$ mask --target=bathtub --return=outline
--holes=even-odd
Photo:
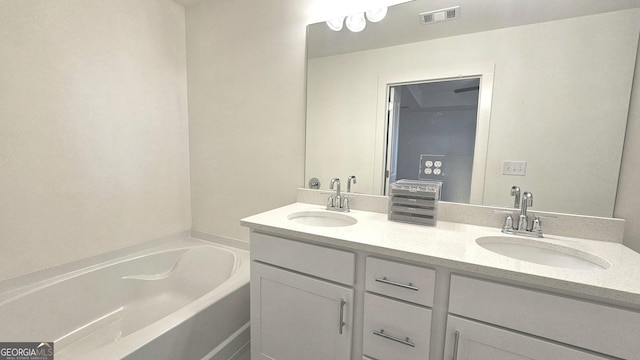
[[[0,289],[0,342],[54,342],[55,360],[72,359],[196,359],[233,360],[248,347],[249,335],[249,259],[248,252],[193,238],[187,238],[166,243],[71,271],[10,289]]]

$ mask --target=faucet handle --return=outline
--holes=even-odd
[[[345,197],[343,200],[343,212],[350,212],[349,201],[349,199]]]
[[[327,209],[333,208],[334,206],[334,201],[333,196],[329,196],[327,202]]]
[[[542,232],[541,222],[539,217],[537,215],[534,219],[532,226],[532,230],[530,231],[537,232]]]
[[[506,214],[506,218],[505,218],[503,227],[502,231],[505,232],[513,230],[513,211],[507,210],[500,210],[494,209],[493,212],[496,213],[502,214]]]
[[[542,236],[542,223],[541,219],[543,218],[548,219],[555,219],[558,217],[550,215],[545,215],[533,214],[534,216],[534,220],[533,222],[531,231],[537,233],[541,238]]]
[[[503,227],[503,231],[506,231],[513,230],[513,218],[511,214],[508,214],[505,219],[505,222]]]

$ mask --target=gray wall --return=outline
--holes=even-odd
[[[414,179],[443,181],[441,200],[448,201],[469,203],[470,199],[471,181],[476,130],[477,110],[444,110],[435,112],[400,112],[398,155],[397,179]],[[418,175],[420,167],[420,154],[445,155],[444,161],[443,176],[428,175],[424,174]]]

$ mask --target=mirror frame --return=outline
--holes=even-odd
[[[495,64],[490,63],[472,64],[454,67],[421,69],[408,72],[381,75],[378,80],[378,88],[374,164],[374,189],[379,189],[380,194],[386,194],[385,183],[387,158],[387,136],[389,128],[387,105],[390,86],[399,85],[410,83],[443,81],[466,78],[480,78],[480,83],[475,143],[471,187],[470,203],[476,202],[481,203],[483,199],[491,115],[491,109],[493,94],[494,74]]]

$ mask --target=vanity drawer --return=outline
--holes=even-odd
[[[428,358],[429,350],[431,319],[431,310],[423,307],[417,306],[371,294],[365,294],[364,316],[363,353],[367,356],[380,360],[390,360],[401,359],[405,360],[424,359]]]
[[[325,247],[264,234],[253,231],[251,235],[250,252],[252,259],[325,279],[352,286],[355,282],[355,254],[350,252]]]
[[[640,344],[637,340],[640,333],[640,313],[611,306],[514,286],[452,274],[449,307],[450,313],[459,315],[565,343],[590,350],[626,359],[639,359]]]
[[[365,282],[366,290],[377,293],[430,307],[433,306],[433,302],[435,279],[435,271],[431,269],[421,267],[378,258],[368,257],[366,260],[366,277]]]

